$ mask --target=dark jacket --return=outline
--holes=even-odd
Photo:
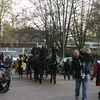
[[[5,65],[7,65],[11,66],[12,64],[12,59],[8,58],[10,59],[6,58],[5,61]]]
[[[0,56],[0,61],[1,59],[3,63],[4,60],[4,55],[2,53]]]
[[[80,51],[80,53],[83,57],[83,61],[86,62],[91,62],[93,65],[93,59],[92,55],[84,52]]]
[[[71,67],[72,65],[72,70],[76,71],[75,72],[75,78],[81,78],[81,69],[84,67],[80,64],[83,63],[83,59],[82,56],[79,56],[79,58],[73,57],[72,59],[72,63]]]
[[[40,48],[38,46],[37,48],[35,47],[33,48],[32,48],[31,52],[34,56],[35,54],[38,55],[40,51]]]
[[[70,69],[70,63],[65,62],[64,65],[64,70],[69,71],[70,71],[71,67]]]

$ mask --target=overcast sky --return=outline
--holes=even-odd
[[[19,11],[20,13],[20,10],[24,8],[31,7],[31,5],[29,1],[27,0],[13,0],[15,3],[15,5],[13,5],[14,11],[15,13]]]

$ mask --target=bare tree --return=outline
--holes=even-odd
[[[30,2],[34,5],[35,9],[35,10],[32,14],[33,21],[32,19],[33,24],[37,26],[37,28],[38,28],[44,31],[44,34],[43,35],[46,40],[47,45],[50,47],[52,47],[53,44],[56,44],[58,46],[61,53],[61,54],[59,55],[64,56],[64,51],[66,47],[66,46],[70,33],[69,27],[71,22],[72,11],[73,7],[73,2],[74,4],[73,0],[41,0],[43,1],[37,0],[33,0],[35,1],[30,0]]]
[[[78,49],[84,48],[85,42],[88,36],[90,35],[88,30],[89,26],[89,22],[91,17],[92,11],[93,6],[92,5],[94,2],[94,0],[85,0],[87,1],[81,0],[78,1],[76,0],[73,1],[75,2],[73,8],[73,13],[72,22],[70,28],[71,31],[70,31],[73,38]]]
[[[98,51],[99,49],[100,35],[100,0],[97,0],[93,5],[93,9],[92,16],[90,20],[89,32],[90,30],[95,37],[95,41],[98,42]]]

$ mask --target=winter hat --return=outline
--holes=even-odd
[[[100,64],[100,60],[96,60],[98,61],[96,62]]]

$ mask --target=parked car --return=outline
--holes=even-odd
[[[70,61],[70,63],[71,65],[72,57],[65,57],[67,58],[63,58],[59,63],[58,70],[59,73],[64,73],[64,64],[68,58]]]
[[[70,65],[72,61],[72,57],[65,57],[67,58],[63,58],[59,63],[58,69],[58,73],[64,73],[64,64],[68,58],[70,61]],[[93,73],[93,71],[94,67],[92,63],[90,70],[91,68],[91,72],[90,75],[94,74]]]

